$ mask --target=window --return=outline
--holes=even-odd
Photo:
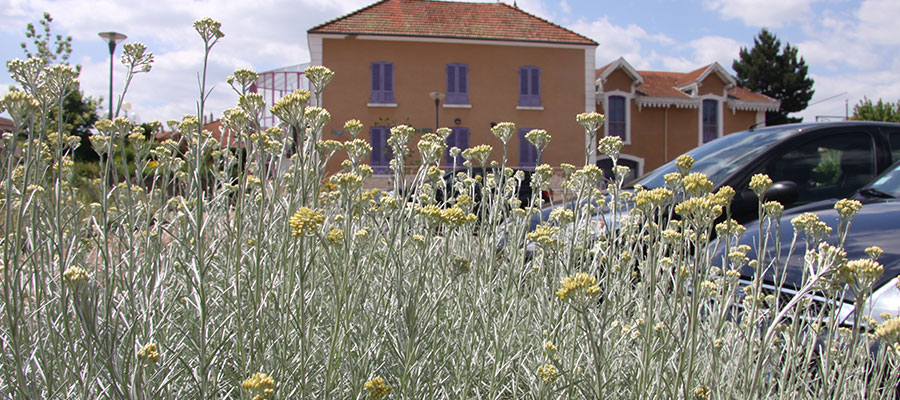
[[[451,127],[451,133],[447,139],[447,149],[445,153],[446,166],[454,166],[454,159],[450,156],[449,151],[454,146],[462,150],[469,148],[469,128],[457,127]],[[455,166],[458,167],[463,165],[464,160],[461,155],[456,155]]]
[[[718,111],[718,100],[706,99],[702,101],[702,142],[706,143],[718,137],[719,136]]]
[[[607,113],[608,136],[617,136],[621,138],[623,142],[627,142],[626,131],[626,99],[622,96],[615,95],[608,98]]]
[[[520,90],[519,105],[527,107],[541,107],[540,94],[540,70],[538,67],[530,66],[524,66],[519,68]]]
[[[373,62],[371,65],[371,103],[377,103],[384,104],[394,103],[393,80],[393,64],[386,62]]]
[[[889,136],[891,152],[892,156],[892,163],[895,162],[900,161],[900,132],[891,132]]]
[[[537,158],[537,148],[530,142],[526,139],[525,135],[533,129],[530,128],[519,129],[518,135],[519,143],[519,166],[524,168],[529,167],[535,167],[539,161]]]
[[[859,132],[846,132],[839,135],[820,137],[789,150],[767,166],[763,172],[768,174],[774,182],[788,181],[796,183],[799,195],[796,205],[832,198],[843,198],[851,195],[875,176],[875,160],[873,139],[867,134]]]
[[[468,66],[464,64],[447,64],[446,69],[447,87],[446,104],[469,104],[468,93],[468,76]]]
[[[387,140],[390,134],[390,128],[385,126],[374,126],[370,128],[370,143],[372,147],[371,160],[371,165],[376,173],[383,174],[388,172],[390,161],[393,157],[392,151],[388,145]]]

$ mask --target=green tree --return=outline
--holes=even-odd
[[[789,117],[788,114],[805,110],[814,93],[813,86],[814,81],[808,75],[808,68],[803,58],[798,56],[797,48],[786,43],[782,49],[780,40],[772,33],[764,28],[754,40],[753,49],[740,48],[739,59],[734,60],[732,67],[737,74],[737,80],[739,85],[766,95],[782,102],[779,110],[766,113],[766,125],[776,125],[802,121],[802,118]]]
[[[852,120],[882,121],[893,122],[900,122],[900,100],[896,103],[886,102],[879,98],[876,104],[865,96],[858,104],[854,106]]]
[[[100,106],[100,100],[85,96],[82,91],[76,90],[66,97],[63,103],[63,111],[62,120],[66,131],[81,138],[81,145],[75,150],[74,159],[81,161],[92,161],[100,158],[90,144],[89,138],[94,124],[99,120],[98,110]],[[27,23],[25,35],[32,43],[21,42],[21,47],[27,58],[37,58],[43,60],[46,65],[61,64],[67,64],[72,52],[72,36],[54,35],[51,30],[51,24],[53,20],[50,14],[45,12],[39,23],[41,30],[36,29],[34,23]],[[50,126],[55,127],[58,116],[55,110],[50,117],[52,122]],[[80,72],[80,65],[76,65],[75,69]]]

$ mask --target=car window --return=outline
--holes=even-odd
[[[891,132],[889,136],[892,159],[892,163],[900,161],[900,132]]]
[[[789,181],[796,183],[799,192],[798,203],[805,203],[832,198],[848,197],[875,177],[875,163],[874,144],[870,135],[860,132],[835,135],[818,138],[795,147],[766,165],[761,172],[767,173],[774,182]]]
[[[777,144],[797,131],[795,127],[777,127],[761,129],[754,131],[746,131],[730,134],[714,140],[686,153],[695,159],[692,171],[706,174],[711,181],[718,185],[728,176],[744,167],[748,163],[764,152]],[[665,187],[665,174],[678,171],[676,164],[676,158],[634,182],[648,188]]]

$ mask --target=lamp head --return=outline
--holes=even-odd
[[[111,44],[115,44],[124,40],[128,37],[124,34],[116,32],[100,32],[98,35],[106,41]]]

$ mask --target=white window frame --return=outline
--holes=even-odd
[[[723,120],[725,97],[710,94],[706,94],[698,97],[699,101],[698,114],[698,146],[703,145],[703,100],[715,100],[717,103],[717,134],[716,138],[719,138],[723,136]]]
[[[631,144],[631,105],[634,95],[630,93],[619,90],[608,91],[603,93],[603,109],[605,115],[609,115],[609,98],[612,96],[622,96],[625,100],[625,138],[623,138],[623,142],[626,146]],[[609,136],[609,124],[603,124],[603,137]]]

